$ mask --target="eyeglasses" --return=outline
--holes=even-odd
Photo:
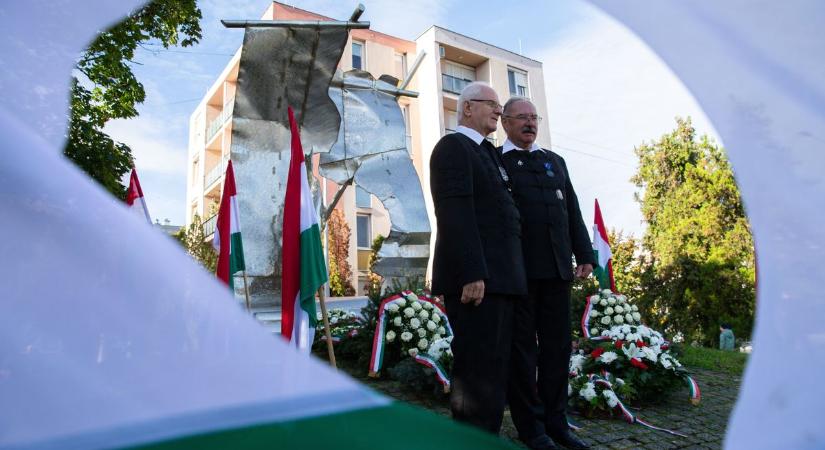
[[[469,101],[476,102],[484,103],[490,107],[494,110],[497,109],[501,109],[503,108],[501,104],[494,100],[476,99],[469,99]]]
[[[533,115],[521,114],[516,116],[508,115],[503,115],[504,118],[513,119],[525,122],[530,121],[536,121],[534,122],[539,123],[542,121],[542,117],[537,115]]]

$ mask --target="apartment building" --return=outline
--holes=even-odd
[[[407,144],[411,159],[421,181],[432,230],[436,231],[432,202],[429,193],[429,157],[432,149],[440,137],[454,130],[457,125],[457,98],[462,88],[472,81],[478,80],[487,82],[496,90],[502,103],[512,95],[528,96],[533,100],[540,115],[547,118],[547,107],[541,63],[481,41],[433,25],[413,42],[372,30],[353,30],[338,66],[343,70],[355,68],[370,71],[376,77],[388,73],[402,81],[418,55],[425,54],[407,88],[419,92],[419,98],[402,98],[398,99],[407,125]],[[210,239],[214,232],[216,212],[222,190],[224,171],[230,156],[232,113],[240,56],[240,49],[229,62],[190,117],[187,187],[187,226],[197,215],[205,219],[204,228]],[[337,207],[343,212],[351,231],[349,261],[353,274],[351,282],[357,293],[362,295],[371,243],[378,234],[386,235],[389,230],[389,218],[387,212],[376,198],[357,186],[346,188]],[[331,20],[325,17],[274,1],[261,18],[267,20]],[[550,147],[549,127],[546,120],[539,123],[539,145]],[[325,201],[334,196],[339,186],[321,179]],[[489,138],[500,145],[506,137],[501,129]]]

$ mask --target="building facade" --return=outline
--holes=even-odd
[[[502,103],[513,95],[531,97],[540,115],[547,118],[547,108],[541,63],[469,37],[439,27],[433,26],[420,35],[414,42],[371,30],[352,30],[339,65],[342,70],[359,69],[368,71],[376,77],[389,74],[403,81],[415,59],[423,53],[423,59],[406,88],[420,93],[418,98],[400,97],[399,102],[407,127],[407,148],[422,185],[434,239],[435,223],[429,187],[429,156],[436,142],[446,133],[452,132],[457,125],[457,98],[462,88],[472,81],[485,81],[495,89]],[[204,219],[205,231],[210,240],[214,232],[217,211],[223,186],[223,176],[230,153],[233,107],[240,57],[237,51],[190,117],[190,125],[187,180],[187,225],[191,223],[196,215]],[[352,272],[351,283],[358,295],[363,294],[371,244],[376,236],[387,234],[390,226],[387,212],[376,198],[357,186],[350,186],[344,191],[336,208],[342,212],[350,229],[349,262]],[[263,20],[332,20],[317,14],[273,1],[263,16]],[[333,183],[320,179],[325,203],[333,198],[339,187]],[[540,122],[539,144],[549,148],[550,136],[547,120]],[[502,128],[489,138],[499,145],[506,139]]]

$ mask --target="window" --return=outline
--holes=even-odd
[[[453,93],[459,94],[463,88],[476,79],[475,68],[454,62],[442,61],[442,90]]]
[[[396,76],[399,80],[403,80],[406,74],[407,69],[406,64],[406,54],[395,53],[394,58],[394,67]]]
[[[356,207],[361,208],[371,208],[371,202],[370,193],[365,190],[359,186],[356,186]]]
[[[527,97],[529,96],[528,82],[526,73],[517,69],[509,68],[508,71],[508,77],[510,94]]]
[[[357,214],[356,219],[357,245],[358,248],[371,248],[371,216],[368,214]]]
[[[352,68],[362,70],[364,69],[364,45],[362,42],[352,41]]]

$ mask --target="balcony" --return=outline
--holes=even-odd
[[[215,233],[217,218],[217,214],[204,221],[202,227],[203,225],[204,236],[207,238],[211,236]]]
[[[220,130],[226,121],[231,118],[233,112],[234,102],[234,97],[224,104],[222,112],[213,120],[208,124],[205,139],[205,143],[208,143]]]
[[[459,95],[464,88],[474,80],[464,79],[445,74],[442,74],[442,90],[446,92],[453,93]]]
[[[222,161],[218,164],[205,175],[203,187],[204,191],[215,182],[223,175],[225,171],[229,160],[229,156],[227,155],[220,160]]]

